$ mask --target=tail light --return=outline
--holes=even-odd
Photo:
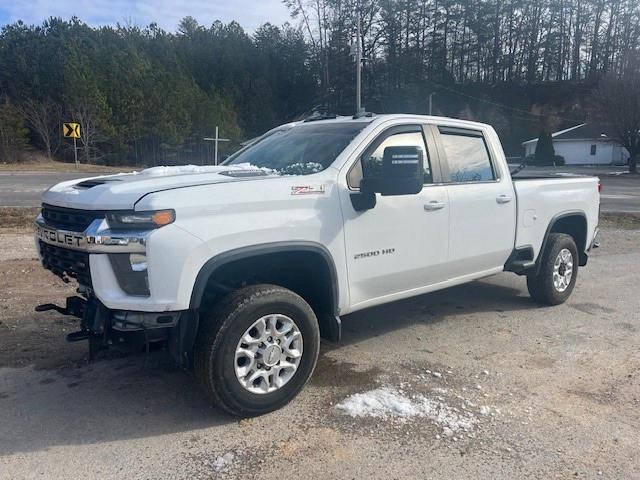
[[[600,193],[602,191],[603,187],[600,181],[598,183],[598,192]]]

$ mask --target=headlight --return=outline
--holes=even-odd
[[[116,229],[153,229],[175,222],[175,211],[171,209],[164,209],[166,210],[144,211],[139,212],[133,211],[123,211],[107,212],[106,217],[110,227]]]

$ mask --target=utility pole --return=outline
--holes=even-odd
[[[226,142],[230,141],[230,139],[224,138],[220,138],[219,135],[219,128],[217,125],[215,128],[215,137],[211,138],[212,137],[207,137],[203,138],[203,140],[208,141],[213,141],[214,143],[214,165],[218,165],[218,146],[219,142]]]
[[[361,25],[360,14],[359,10],[356,12],[357,16],[357,22],[356,45],[356,115],[360,115],[362,113],[361,98],[361,75],[362,63],[361,40]]]
[[[432,98],[434,94],[435,96],[435,92],[433,92],[429,94],[428,99],[428,110],[430,117],[432,114],[432,104],[433,106]]]

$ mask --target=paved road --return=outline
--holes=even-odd
[[[2,172],[0,175],[0,207],[35,207],[40,205],[40,197],[43,191],[53,185],[63,181],[100,175],[84,172],[72,173],[66,172],[62,173],[50,172]]]
[[[528,167],[518,174],[520,175],[543,174],[558,174],[566,173],[582,175],[591,175],[600,177],[603,188],[601,194],[601,208],[603,212],[622,213],[640,213],[640,176],[631,176],[626,173],[628,171],[626,167],[586,167],[564,166],[555,168],[551,167]],[[517,165],[510,165],[513,168]]]
[[[604,189],[602,193],[602,210],[606,212],[640,212],[640,177],[625,175],[623,168],[560,167],[558,169],[535,167],[529,167],[522,172],[523,175],[534,173],[572,173],[594,175],[600,176]],[[41,193],[51,185],[67,180],[98,175],[89,173],[55,173],[39,172],[35,173],[22,172],[18,173],[0,173],[0,206],[16,206],[20,207],[39,206]]]
[[[169,366],[158,351],[144,369],[142,356],[104,358],[88,366],[83,360],[87,344],[66,344],[63,336],[78,325],[54,313],[33,314],[33,305],[45,301],[60,301],[74,290],[40,268],[35,260],[0,261],[0,277],[9,288],[0,289],[0,440],[0,479],[242,479],[281,480],[289,478],[350,480],[355,479],[637,479],[640,471],[640,310],[632,289],[640,283],[640,231],[602,231],[602,245],[579,272],[577,286],[567,304],[543,309],[527,296],[524,278],[506,274],[413,299],[359,312],[344,318],[344,340],[340,346],[322,344],[320,361],[310,383],[290,405],[269,415],[240,421],[211,408],[189,375]],[[367,399],[382,387],[386,402],[362,406],[363,417],[352,417],[336,405],[354,405],[354,394],[367,393]],[[0,237],[0,250],[14,247],[16,239]]]

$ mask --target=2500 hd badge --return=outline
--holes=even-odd
[[[395,253],[395,248],[388,248],[386,249],[373,251],[355,254],[354,256],[354,260],[382,255],[392,254]]]

